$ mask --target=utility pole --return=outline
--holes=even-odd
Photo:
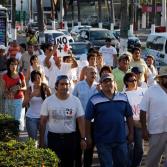
[[[16,36],[17,32],[16,34],[16,16],[15,18],[16,14],[16,0],[12,0],[12,39],[16,40],[17,37]]]
[[[121,24],[120,39],[120,53],[122,53],[126,51],[127,51],[127,47],[128,31],[129,27],[128,12],[128,0],[121,0]]]

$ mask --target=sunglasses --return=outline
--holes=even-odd
[[[137,82],[137,80],[135,79],[131,80],[128,80],[128,82]]]

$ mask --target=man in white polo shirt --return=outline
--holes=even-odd
[[[140,119],[142,126],[143,137],[145,140],[149,140],[149,149],[146,164],[147,167],[158,167],[159,162],[162,155],[164,153],[167,155],[167,126],[167,66],[164,66],[160,68],[159,75],[156,76],[158,84],[150,87],[148,89],[145,93],[141,102],[140,107],[141,110],[140,115]]]

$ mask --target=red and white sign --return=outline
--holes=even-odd
[[[67,37],[68,36],[62,35],[64,36],[60,36],[56,38],[56,45],[58,46],[57,49],[57,55],[62,57],[67,56],[68,56],[68,52],[70,49],[69,41]]]

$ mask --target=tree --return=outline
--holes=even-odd
[[[113,0],[110,0],[110,17],[111,21],[110,19],[111,27],[113,25],[114,26],[115,22],[115,15],[113,3]],[[112,27],[111,30],[113,28],[114,30],[114,27]]]
[[[78,23],[79,25],[81,21],[80,10],[80,0],[77,0],[78,13]]]
[[[129,27],[128,12],[128,0],[121,0],[121,24],[120,39],[120,44],[121,48],[120,49],[120,53],[127,51],[127,45],[128,31]]]
[[[98,16],[99,28],[101,25],[99,24],[102,24],[102,1],[100,0],[98,0]]]
[[[69,3],[70,8],[71,6],[72,18],[72,26],[73,28],[74,16],[74,6],[73,1],[75,0],[70,0]]]
[[[6,6],[8,1],[9,0],[1,0],[0,4],[3,6]]]
[[[44,20],[43,7],[43,0],[36,0],[37,8],[38,18],[39,32],[44,32]]]

